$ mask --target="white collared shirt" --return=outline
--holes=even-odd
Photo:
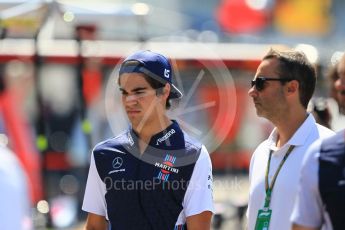
[[[314,142],[308,150],[302,164],[301,173],[297,198],[291,218],[292,222],[302,226],[313,228],[318,228],[322,227],[323,230],[331,230],[333,229],[328,212],[326,210],[325,206],[322,201],[319,188],[319,161],[322,139]],[[328,145],[335,145],[344,143],[344,130],[336,134],[336,140]]]
[[[247,213],[248,221],[248,230],[254,229],[258,212],[258,210],[263,208],[265,197],[265,176],[269,153],[271,149],[273,152],[270,165],[268,179],[270,184],[279,165],[291,144],[295,147],[285,162],[278,175],[273,189],[270,206],[272,213],[269,229],[290,230],[291,228],[290,218],[296,197],[301,165],[303,157],[308,147],[316,140],[321,137],[326,137],[334,134],[334,132],[316,123],[314,118],[310,113],[307,118],[290,139],[287,143],[280,148],[276,148],[276,144],[278,135],[276,128],[273,130],[268,139],[261,143],[254,152],[251,160],[250,167],[249,178],[250,182],[249,201]]]
[[[32,225],[30,209],[30,199],[28,195],[27,182],[25,173],[18,159],[14,153],[6,147],[0,145],[0,202],[1,206],[0,211],[0,225],[1,230],[25,230],[32,229]]]

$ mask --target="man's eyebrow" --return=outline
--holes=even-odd
[[[147,87],[139,87],[135,88],[130,91],[135,92],[136,92],[144,90],[147,90]],[[126,93],[128,92],[124,89],[120,87],[119,90],[122,92]]]
[[[123,93],[127,93],[125,89],[124,91],[124,89],[120,87],[119,90]]]
[[[133,89],[130,91],[135,92],[145,90],[147,90],[147,87],[138,87]]]

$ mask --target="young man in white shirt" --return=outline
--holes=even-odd
[[[213,210],[212,191],[212,170],[210,158],[205,146],[189,137],[179,126],[177,122],[168,118],[165,111],[170,107],[169,100],[183,97],[181,92],[172,83],[173,70],[167,58],[160,54],[149,51],[138,51],[125,59],[121,65],[118,84],[122,93],[122,102],[131,125],[123,134],[100,143],[93,150],[89,174],[84,198],[83,209],[89,213],[85,229],[100,230],[110,229],[123,230],[139,229],[144,230],[180,230],[184,229],[193,230],[209,230]]]

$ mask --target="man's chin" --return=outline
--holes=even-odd
[[[260,110],[256,110],[256,113],[258,117],[263,118],[269,120],[271,120],[268,118],[270,118],[269,114],[268,114],[264,111]]]
[[[262,117],[263,115],[262,116],[262,111],[260,109],[256,109],[256,113],[258,117]]]
[[[132,126],[135,127],[139,126],[142,122],[141,123],[142,119],[138,117],[134,117],[130,116],[128,118]]]

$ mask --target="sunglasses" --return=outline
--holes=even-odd
[[[258,77],[256,79],[251,81],[251,87],[255,86],[255,89],[258,91],[260,91],[264,89],[264,85],[265,81],[275,81],[286,82],[294,80],[292,79],[288,79],[274,78]]]

